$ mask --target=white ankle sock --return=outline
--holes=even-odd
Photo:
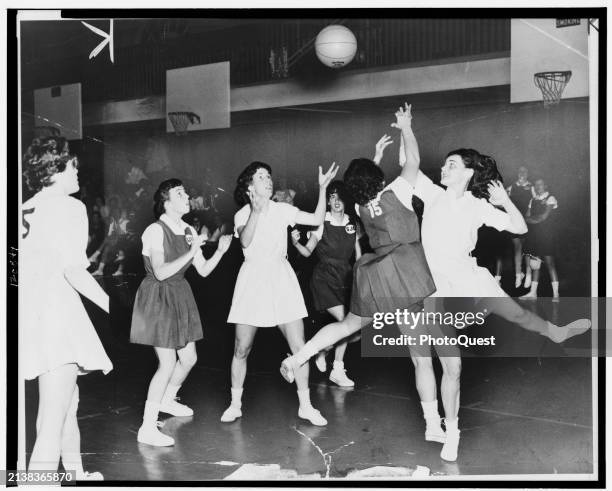
[[[559,282],[557,281],[553,281],[555,282],[551,282],[553,293],[554,296],[559,296]]]
[[[162,401],[169,400],[171,401],[175,399],[178,391],[180,389],[181,385],[173,385],[169,383],[162,398]]]
[[[241,399],[243,391],[243,388],[231,388],[231,406],[233,406],[237,408],[241,408],[242,402],[241,404]]]
[[[316,348],[312,345],[311,341],[309,341],[294,355],[299,364],[301,365],[305,363],[312,357],[316,355],[321,350]]]
[[[538,281],[532,281],[529,293],[531,295],[537,295]]]
[[[338,369],[342,370],[344,369],[344,365],[343,361],[338,361],[334,360],[333,365],[333,369]]]
[[[160,404],[157,402],[146,400],[145,407],[143,417],[143,423],[151,424],[155,426],[157,422]]]
[[[306,408],[311,407],[311,403],[310,398],[309,389],[305,389],[303,390],[298,390],[297,393],[299,401],[300,407],[302,407]]]
[[[445,423],[446,431],[451,433],[460,431],[458,429],[458,418],[454,418],[456,419],[445,419]]]
[[[425,419],[435,419],[435,418],[439,419],[440,417],[438,410],[438,400],[433,400],[435,401],[427,402],[421,401],[421,405],[423,410],[423,414]]]

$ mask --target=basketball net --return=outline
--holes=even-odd
[[[572,75],[572,71],[552,71],[550,72],[540,72],[534,74],[534,83],[542,92],[544,106],[548,106],[558,104],[561,98],[563,92]]]

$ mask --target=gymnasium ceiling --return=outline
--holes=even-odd
[[[165,43],[178,42],[182,39],[233,29],[250,28],[270,24],[271,19],[251,18],[168,18],[164,19],[115,19],[114,24],[114,41],[116,50],[146,43]],[[56,21],[27,21],[21,23],[21,49],[24,63],[31,63],[45,60],[70,58],[91,51],[96,44],[97,36],[83,26],[80,20],[65,20]],[[287,19],[275,19],[274,22],[298,23],[304,25],[311,23],[318,25],[329,23],[332,19]],[[109,20],[91,19],[82,19],[108,33]],[[71,15],[69,10],[63,12]]]

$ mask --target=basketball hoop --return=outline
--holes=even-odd
[[[183,135],[187,133],[187,129],[190,124],[200,124],[201,120],[199,116],[192,112],[169,112],[168,116],[177,135]]]
[[[60,129],[55,126],[38,126],[34,128],[34,138],[41,138],[55,136],[60,136]]]
[[[572,71],[553,71],[549,72],[540,72],[534,74],[534,81],[536,85],[542,92],[544,105],[546,106],[558,104],[561,98],[562,93],[570,79],[572,74]]]

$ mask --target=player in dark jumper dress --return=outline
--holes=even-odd
[[[347,200],[345,187],[342,181],[337,180],[330,183],[327,193],[328,210],[323,223],[318,229],[310,233],[308,242],[304,245],[299,243],[300,231],[295,229],[292,233],[292,244],[302,256],[308,257],[315,251],[318,259],[312,274],[310,286],[315,309],[320,312],[326,311],[338,321],[342,321],[345,317],[350,294],[352,275],[351,257],[355,254],[355,259],[359,260],[361,254],[355,222],[345,211]],[[336,345],[333,366],[329,379],[340,386],[351,387],[355,384],[346,374],[343,360],[348,342],[358,340],[360,336],[347,340],[343,340]],[[322,350],[317,357],[316,364],[321,372],[326,372],[326,350]]]
[[[159,362],[159,366],[149,385],[142,424],[137,435],[138,442],[156,446],[169,446],[174,444],[173,438],[160,432],[157,427],[158,411],[177,416],[190,416],[194,413],[190,408],[176,401],[176,395],[197,359],[195,342],[203,337],[198,309],[190,287],[183,274],[192,264],[203,278],[212,272],[231,243],[231,236],[220,236],[217,250],[211,258],[206,261],[200,248],[207,237],[197,234],[195,230],[180,218],[190,210],[189,198],[180,180],[171,178],[161,183],[154,197],[155,204],[154,209],[158,220],[146,229],[142,237],[143,247],[142,251],[146,274],[137,292],[133,311],[130,340],[133,343],[153,346]]]

